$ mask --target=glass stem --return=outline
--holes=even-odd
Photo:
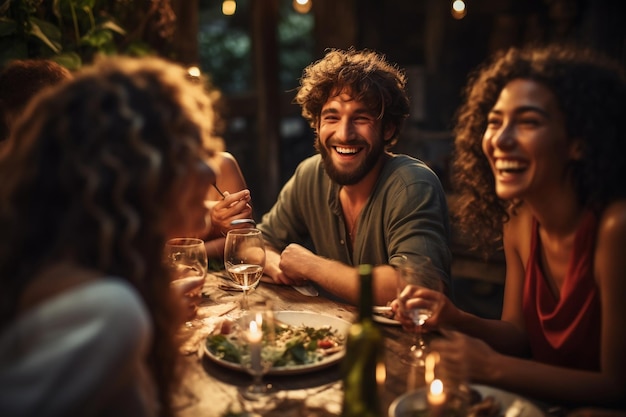
[[[260,373],[255,372],[253,375],[252,391],[255,392],[259,393],[264,391],[264,389],[262,381],[262,374]]]
[[[426,346],[425,347],[425,342],[423,336],[423,329],[421,325],[419,326],[418,341],[418,348],[421,350],[425,350]]]
[[[415,363],[420,367],[424,365],[424,360],[426,353],[426,346],[425,341],[423,337],[422,325],[417,325],[417,334],[415,337],[415,344],[411,349],[414,359]]]

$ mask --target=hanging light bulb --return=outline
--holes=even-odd
[[[466,3],[462,0],[454,0],[452,4],[451,13],[453,17],[454,18],[458,20],[462,19],[466,16],[467,12]]]
[[[235,13],[236,9],[236,4],[235,0],[224,0],[222,6],[222,13],[227,16],[233,15]]]
[[[201,74],[199,67],[195,66],[191,66],[187,68],[188,75],[191,77],[198,78],[199,78]]]
[[[309,12],[311,10],[312,6],[312,0],[293,0],[293,7],[295,11],[301,14],[305,14]]]

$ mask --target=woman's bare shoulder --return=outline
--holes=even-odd
[[[520,205],[514,210],[509,211],[509,221],[504,224],[503,231],[504,244],[509,250],[512,249],[520,256],[520,259],[526,259],[530,246],[532,231],[532,215],[530,211],[525,205]]]
[[[239,167],[239,165],[234,155],[229,152],[225,151],[221,151],[217,156],[220,167]]]
[[[626,199],[620,199],[622,200],[617,200],[609,204],[602,212],[599,219],[598,231],[600,240],[607,240],[611,241],[614,239],[621,241],[626,241]]]
[[[526,205],[521,205],[513,209],[509,210],[509,220],[504,224],[504,228],[505,234],[514,234],[516,235],[520,233],[524,234],[528,234],[529,229],[532,224],[532,214]]]
[[[241,172],[240,166],[236,158],[231,153],[223,151],[218,154],[218,162],[220,170],[222,177],[229,177],[234,178],[241,182],[245,184],[245,181]]]

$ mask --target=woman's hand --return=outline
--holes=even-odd
[[[236,228],[250,227],[250,224],[231,225],[231,222],[236,219],[252,218],[252,208],[250,204],[251,198],[249,190],[245,189],[235,193],[224,192],[224,199],[211,204],[210,214],[212,230],[212,234],[220,233],[224,235],[230,230]]]
[[[392,311],[394,312],[394,319],[400,321],[404,329],[408,331],[415,331],[415,324],[409,316],[402,313],[401,304],[402,302],[407,310],[423,307],[427,307],[434,302],[442,302],[441,308],[435,309],[436,313],[425,321],[423,327],[423,331],[429,331],[436,330],[440,328],[453,328],[458,316],[460,315],[460,311],[447,296],[437,291],[412,285],[407,285],[398,298],[391,302]]]
[[[439,365],[444,372],[449,373],[455,373],[462,372],[465,376],[468,382],[478,382],[489,383],[495,374],[493,367],[494,359],[500,354],[495,351],[485,342],[479,339],[468,336],[460,332],[448,330],[442,330],[443,337],[433,338],[430,342],[430,347],[431,351],[440,353],[440,361]]]
[[[183,307],[185,320],[191,320],[195,317],[199,303],[200,303],[201,299],[202,288],[205,281],[205,277],[195,277],[191,278],[178,279],[171,281],[171,287],[180,301]]]

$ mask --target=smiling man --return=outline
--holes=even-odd
[[[372,50],[328,50],[325,57],[304,69],[296,99],[302,108],[302,114],[316,133],[315,146],[319,153],[301,162],[291,179],[286,183],[272,209],[264,215],[259,228],[263,231],[267,246],[266,274],[277,284],[298,285],[311,283],[323,292],[354,304],[358,301],[359,287],[355,266],[364,263],[374,264],[375,303],[384,304],[396,297],[396,279],[394,265],[398,265],[403,257],[430,256],[440,271],[451,295],[448,209],[443,188],[436,174],[421,161],[406,155],[392,154],[389,150],[397,142],[403,124],[409,113],[409,100],[406,93],[406,79],[403,71]]]

